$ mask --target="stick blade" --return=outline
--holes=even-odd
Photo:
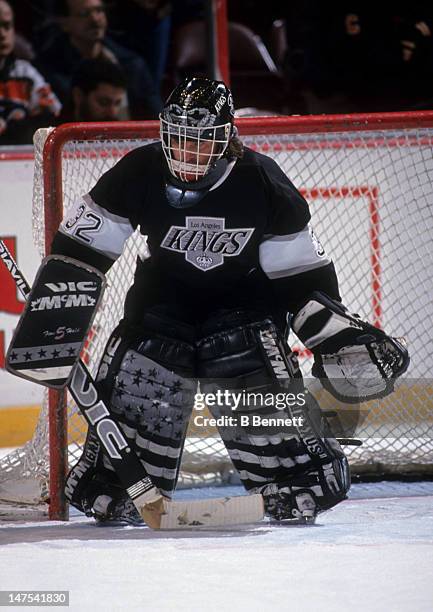
[[[178,530],[225,526],[252,523],[262,520],[264,516],[264,509],[263,498],[260,494],[219,498],[190,501],[171,501],[165,499],[143,506],[140,512],[143,519],[151,528],[162,530]]]

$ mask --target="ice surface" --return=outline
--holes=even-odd
[[[350,499],[320,517],[313,527],[276,527],[266,523],[235,528],[207,531],[156,533],[145,527],[96,527],[91,520],[78,514],[72,516],[70,522],[0,523],[1,589],[70,590],[70,610],[91,611],[139,611],[240,612],[286,611],[295,612],[365,611],[372,612],[432,612],[433,606],[433,483],[382,483],[352,486]],[[183,498],[242,493],[238,487],[184,492],[178,495]]]

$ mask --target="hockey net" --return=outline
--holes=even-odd
[[[344,304],[392,335],[405,336],[412,356],[410,369],[390,397],[363,405],[355,417],[322,391],[318,392],[322,407],[336,411],[345,431],[340,435],[359,438],[363,446],[346,448],[353,472],[380,476],[432,474],[433,468],[433,439],[431,323],[433,319],[433,270],[430,239],[433,234],[433,112],[368,115],[241,119],[237,123],[246,145],[275,159],[310,203],[313,227],[335,262]],[[35,134],[34,238],[42,258],[65,211],[78,198],[89,190],[102,174],[130,150],[159,138],[157,122],[129,123],[73,124],[52,130],[40,130]],[[65,472],[78,459],[86,430],[85,423],[70,398],[50,391],[46,396],[33,440],[0,461],[0,499],[31,505],[50,499],[50,518],[64,518],[67,511],[62,492]],[[137,252],[146,255],[146,241],[137,231],[128,241],[123,254],[108,273],[108,289],[86,344],[83,357],[95,375],[108,336],[122,315],[123,299],[132,280]],[[191,428],[186,442],[180,484],[188,486],[229,482],[233,475],[232,467],[216,431]],[[289,340],[299,350],[304,374],[309,375],[312,359],[294,337]]]

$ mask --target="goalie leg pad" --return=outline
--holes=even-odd
[[[203,331],[210,332],[197,342],[197,359],[201,391],[206,394],[223,389],[239,399],[230,404],[208,406],[214,418],[226,417],[223,424],[217,427],[231,459],[246,489],[274,481],[276,473],[282,472],[286,475],[296,471],[297,457],[300,463],[308,459],[296,431],[290,428],[286,431],[242,426],[240,421],[243,416],[252,421],[253,416],[280,417],[285,415],[273,406],[264,406],[259,398],[274,395],[279,391],[275,373],[265,358],[264,339],[274,338],[276,328],[270,319],[256,321],[254,313],[236,312],[222,315],[207,323]],[[284,358],[277,360],[277,352],[272,344],[276,365],[284,375],[286,383],[292,382],[298,370],[296,365],[289,360],[290,350]],[[289,368],[293,370],[293,378],[290,379]],[[252,397],[253,393],[258,397],[257,403]],[[243,392],[251,392],[250,399]]]
[[[311,297],[293,318],[292,325],[294,331],[305,345],[313,351],[315,361],[312,372],[316,376],[321,379],[323,386],[338,399],[344,402],[355,403],[389,395],[394,389],[395,379],[406,371],[409,365],[409,357],[404,340],[388,336],[381,330],[362,320],[357,316],[350,314],[342,304],[319,292],[314,292]]]
[[[37,383],[54,388],[63,388],[68,382],[78,358],[100,301],[105,284],[105,277],[96,269],[68,257],[55,255],[45,258],[42,262],[36,277],[24,311],[20,319],[7,354],[6,361],[8,371],[12,373]]]
[[[110,408],[132,448],[137,454],[155,485],[166,495],[171,494],[175,486],[187,427],[193,404],[193,398],[196,388],[196,381],[193,377],[195,349],[192,343],[175,337],[168,338],[150,330],[139,331],[121,327],[108,344],[106,354],[103,358],[98,381],[109,400]],[[106,468],[111,469],[108,459],[104,456],[103,461]]]
[[[234,412],[231,406],[209,406],[213,416],[237,417],[237,425],[229,424],[218,427],[221,437],[246,489],[263,494],[267,513],[277,520],[298,518],[298,515],[313,515],[334,505],[346,497],[350,484],[347,460],[314,399],[308,394],[297,396],[300,390],[304,391],[302,380],[295,356],[284,341],[281,333],[269,319],[233,328],[223,329],[199,341],[198,355],[201,371],[209,375],[217,373],[231,389],[242,389],[247,381],[250,385],[250,390],[263,395],[279,392],[292,392],[297,400],[294,404],[278,410],[275,406],[241,404]],[[253,415],[269,418],[289,417],[294,422],[303,423],[300,427],[270,427],[243,426],[239,424],[240,416]],[[206,390],[205,384],[201,383],[202,390]]]
[[[102,454],[100,450],[100,444],[93,430],[89,428],[82,455],[77,463],[70,471],[66,480],[65,493],[66,499],[76,508],[87,516],[92,517],[101,522],[111,521],[124,522],[135,525],[141,525],[143,522],[134,504],[120,484],[115,474],[110,470],[105,469],[102,464]]]
[[[302,436],[302,441],[306,448],[310,458],[309,467],[301,474],[285,481],[281,480],[263,487],[256,488],[253,492],[259,492],[263,495],[267,514],[278,521],[312,519],[319,513],[329,509],[345,499],[349,490],[351,481],[348,462],[340,445],[333,435],[326,419],[312,395],[308,393],[308,401],[306,406],[301,408],[297,406],[296,410],[289,408],[289,412],[293,414],[303,414],[302,427],[298,428]]]
[[[194,379],[188,379],[185,375],[193,376],[194,358],[194,346],[185,339],[167,338],[152,330],[140,331],[121,324],[112,335],[107,344],[98,373],[97,382],[101,394],[109,399],[110,408],[132,449],[136,452],[155,485],[167,496],[174,490],[189,417],[192,407],[196,383]],[[140,524],[140,519],[124,490],[120,487],[115,473],[109,461],[102,452],[96,436],[89,430],[82,456],[68,476],[66,487],[66,496],[75,507],[99,520],[122,520],[134,524]],[[164,366],[155,360],[164,360]]]
[[[115,378],[113,393],[110,402],[111,408],[129,442],[137,453],[152,481],[164,494],[170,494],[174,489],[177,479],[179,465],[188,423],[192,408],[195,389],[194,381],[181,378],[134,349],[129,349],[125,354]]]

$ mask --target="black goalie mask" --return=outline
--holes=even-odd
[[[177,179],[183,182],[198,181],[210,171],[224,154],[233,133],[234,110],[232,96],[230,91],[223,82],[202,78],[194,78],[186,80],[176,87],[167,100],[160,116],[160,126],[162,146],[170,172]]]

